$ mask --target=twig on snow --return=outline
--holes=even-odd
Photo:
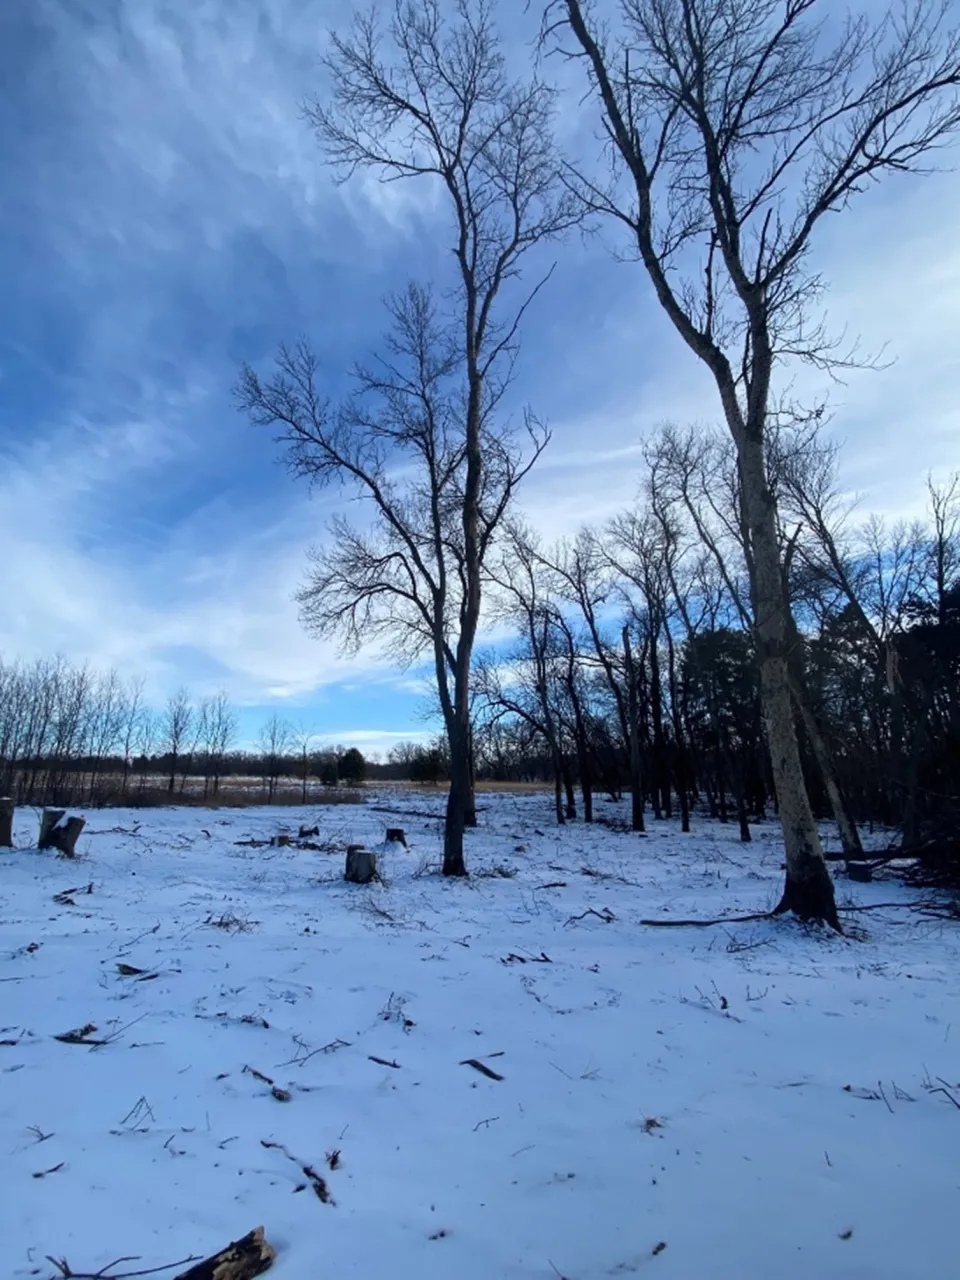
[[[461,1061],[459,1065],[466,1065],[470,1066],[475,1070],[495,1081],[503,1081],[505,1077],[498,1073],[476,1058],[470,1058]]]
[[[368,1060],[372,1061],[377,1064],[394,1069],[401,1069],[401,1064],[394,1060],[387,1060],[375,1055],[368,1055]]]
[[[139,1256],[127,1256],[118,1258],[96,1272],[75,1272],[65,1258],[57,1259],[47,1254],[47,1260],[57,1269],[62,1280],[130,1280],[134,1277],[140,1277],[157,1274],[198,1260],[201,1255],[193,1255],[169,1264],[151,1268],[125,1272],[114,1272],[113,1268],[125,1262],[139,1261]]]
[[[565,927],[584,919],[588,916],[595,916],[604,923],[612,923],[616,918],[613,912],[609,908],[604,907],[601,912],[593,908],[589,908],[578,915],[571,916],[565,923]]]
[[[335,1202],[330,1194],[328,1186],[325,1180],[315,1169],[312,1165],[304,1163],[290,1153],[288,1149],[281,1143],[271,1140],[260,1139],[261,1145],[267,1149],[278,1149],[290,1160],[298,1166],[303,1174],[310,1182],[318,1199],[323,1203],[333,1206]]]

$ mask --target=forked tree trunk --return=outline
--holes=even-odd
[[[791,691],[786,649],[789,605],[784,591],[776,524],[774,499],[767,482],[762,435],[758,430],[739,431],[736,438],[742,502],[750,542],[751,582],[763,713],[776,798],[783,831],[786,860],[786,882],[776,913],[791,911],[800,919],[824,921],[839,930],[833,884],[826,864],[804,780]]]

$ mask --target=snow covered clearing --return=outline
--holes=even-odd
[[[366,806],[303,809],[102,811],[89,814],[75,863],[23,848],[0,854],[0,1141],[3,1145],[3,1273],[17,1277],[56,1275],[48,1254],[90,1274],[124,1254],[139,1257],[118,1273],[208,1255],[261,1223],[277,1251],[276,1280],[447,1280],[598,1280],[602,1277],[936,1280],[956,1275],[955,1218],[960,1182],[960,1004],[957,926],[896,909],[846,914],[851,936],[828,938],[783,921],[704,929],[642,927],[640,918],[732,915],[771,907],[779,894],[781,852],[775,825],[755,828],[755,843],[741,847],[735,829],[701,821],[689,837],[662,823],[644,839],[598,827],[551,827],[548,795],[483,795],[479,829],[468,836],[469,882],[447,882],[430,872],[441,851],[439,820],[410,814],[441,805],[441,798],[380,793]],[[342,882],[344,845],[382,842],[386,826],[403,824],[411,847],[382,854],[385,884],[362,888]],[[321,828],[316,850],[251,845],[303,822]],[[907,901],[918,895],[885,883],[848,886],[858,903]],[[18,844],[36,840],[36,815],[18,813]]]

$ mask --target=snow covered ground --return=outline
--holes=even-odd
[[[276,1280],[557,1280],[643,1275],[700,1280],[944,1280],[957,1274],[955,1212],[960,1202],[960,1111],[942,1087],[960,1099],[958,927],[895,909],[846,914],[851,936],[826,938],[783,921],[704,929],[643,927],[639,920],[757,911],[775,903],[782,873],[775,826],[756,827],[753,845],[737,844],[736,830],[701,821],[691,837],[660,823],[646,839],[601,828],[551,826],[549,796],[487,795],[469,845],[470,882],[446,882],[429,871],[440,855],[439,821],[408,812],[440,808],[440,798],[382,792],[372,798],[406,817],[372,807],[91,812],[74,864],[26,849],[0,853],[0,1113],[2,1273],[16,1277],[56,1275],[47,1254],[91,1274],[121,1255],[138,1256],[119,1273],[211,1253],[261,1223],[278,1252]],[[411,848],[384,855],[385,885],[359,889],[340,880],[347,841],[382,842],[386,826],[403,823]],[[315,822],[337,853],[238,843],[298,828]],[[863,903],[916,898],[904,888],[841,883],[841,897]],[[19,813],[18,843],[36,839],[36,815]],[[84,1027],[95,1047],[54,1038]]]

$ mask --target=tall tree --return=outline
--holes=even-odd
[[[835,40],[815,17],[827,7],[818,0],[619,0],[623,27],[615,40],[604,37],[582,0],[554,0],[547,9],[555,28],[572,34],[598,99],[615,174],[610,185],[580,173],[572,181],[587,205],[625,225],[658,299],[677,331],[714,378],[727,426],[736,445],[765,723],[786,849],[786,883],[779,909],[838,926],[833,890],[804,782],[788,672],[789,610],[778,543],[776,502],[769,482],[766,447],[775,407],[774,377],[778,364],[797,359],[828,369],[844,359],[814,312],[823,281],[808,263],[813,236],[825,215],[845,209],[854,196],[888,173],[915,170],[960,128],[960,36],[947,26],[949,5],[933,0],[912,0],[877,20],[849,17]]]
[[[546,444],[547,434],[530,415],[527,420],[529,450],[524,454],[501,410],[517,354],[519,324],[543,281],[524,292],[518,284],[527,254],[577,221],[579,209],[561,183],[552,138],[553,94],[538,78],[510,79],[489,0],[458,0],[448,18],[436,0],[398,0],[385,31],[373,13],[356,17],[348,35],[333,34],[326,64],[333,84],[330,101],[306,109],[329,161],[345,176],[369,168],[383,180],[422,179],[445,194],[456,278],[440,309],[429,291],[414,287],[393,302],[387,358],[373,370],[359,370],[359,395],[332,414],[318,391],[316,359],[305,345],[281,353],[277,377],[263,384],[252,370],[243,371],[239,400],[257,422],[279,425],[297,471],[315,480],[345,480],[369,498],[375,517],[372,533],[337,524],[334,545],[320,554],[302,599],[307,624],[319,632],[340,630],[353,644],[386,634],[403,657],[431,650],[450,753],[450,787],[444,837],[444,875],[465,875],[464,830],[472,802],[470,670],[481,610],[485,558],[517,486]],[[396,464],[405,464],[407,480],[397,479]]]
[[[172,795],[175,788],[178,763],[188,748],[191,730],[194,724],[194,712],[188,691],[183,686],[168,697],[162,720],[162,747],[169,757],[168,793]]]

